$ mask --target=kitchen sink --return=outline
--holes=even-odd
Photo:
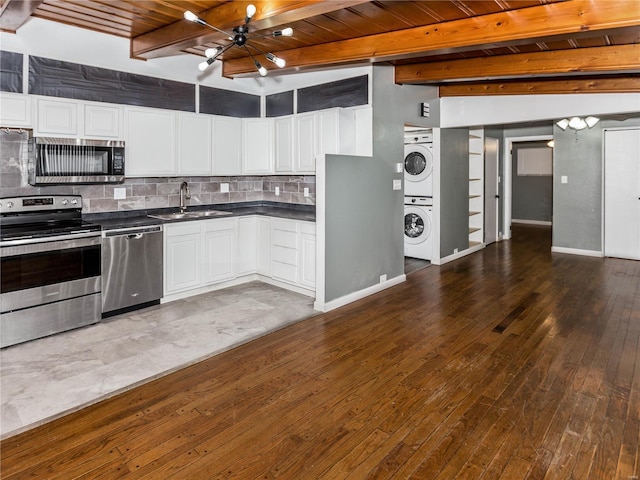
[[[149,215],[147,216],[154,218],[165,220],[194,219],[192,218],[205,218],[223,216],[232,214],[231,212],[215,210],[205,210],[203,211],[191,211]]]

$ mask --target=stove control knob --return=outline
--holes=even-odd
[[[69,203],[67,199],[63,199],[61,203],[63,204],[61,205],[65,205],[65,206]]]
[[[9,201],[8,203],[7,201],[6,207],[8,208],[12,208],[13,206],[13,202]]]
[[[77,199],[73,198],[75,199],[72,199],[71,203],[74,205],[77,205],[78,202]]]
[[[411,200],[412,203],[415,203],[416,201],[415,197],[414,199],[413,197]]]

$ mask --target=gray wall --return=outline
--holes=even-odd
[[[452,129],[440,129],[440,232],[440,258],[454,254],[457,248],[459,253],[469,247],[469,130],[465,128],[456,128]]]
[[[622,128],[640,125],[640,118],[624,120],[603,120],[591,129],[586,129],[577,132],[571,129],[564,131],[554,125],[554,184],[553,207],[553,227],[552,246],[557,247],[599,252],[603,251],[602,238],[602,216],[603,170],[602,141],[604,128]],[[562,184],[560,178],[565,174],[568,178],[568,184]]]
[[[373,158],[331,155],[326,156],[325,245],[325,303],[379,283],[381,275],[386,274],[389,279],[404,274],[404,249],[402,228],[403,210],[403,196],[401,190],[392,190],[393,179],[402,179],[402,174],[395,174],[394,164],[403,159],[403,119],[397,106],[402,103],[402,91],[393,84],[394,67],[382,66],[373,68],[372,94],[373,120]]]
[[[602,128],[586,129],[578,132],[571,129],[564,131],[554,126],[554,141],[553,216],[554,222],[552,246],[595,251],[601,251],[602,211]],[[568,183],[561,184],[561,176],[567,176]]]
[[[394,84],[394,70],[392,66],[373,66],[372,73],[373,142],[373,158],[363,157],[328,155],[326,161],[325,242],[325,303],[380,283],[380,276],[384,274],[389,279],[404,275],[404,246],[403,223],[404,201],[403,190],[392,190],[394,179],[403,180],[403,173],[396,173],[395,164],[404,161],[404,123],[423,126],[437,125],[439,121],[439,103],[436,87],[400,86]],[[431,115],[429,119],[418,117],[418,103],[427,101],[431,106]]]
[[[518,175],[518,154],[522,149],[533,148],[551,148],[546,146],[546,141],[540,142],[522,142],[514,143],[512,154],[512,219],[535,221],[551,222],[552,218],[553,184],[553,179],[552,175],[528,176]]]

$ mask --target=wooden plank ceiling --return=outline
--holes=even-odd
[[[208,23],[227,32],[243,23],[247,5],[252,2],[258,9],[250,24],[251,35],[268,35],[250,41],[251,45],[264,52],[272,52],[287,61],[281,73],[363,63],[390,63],[396,66],[397,83],[439,85],[441,96],[454,95],[640,91],[640,0],[470,0],[374,1],[352,0],[315,1],[311,0],[232,1],[177,0],[1,0],[0,28],[14,32],[31,16],[131,39],[131,57],[150,60],[159,57],[182,54],[203,55],[206,48],[228,45],[227,36],[213,29],[183,20],[184,10],[191,10]],[[244,49],[235,46],[222,54],[223,74],[230,77],[256,75],[255,64]],[[272,37],[270,33],[288,26],[294,29],[293,37]],[[260,62],[274,74],[277,67],[258,54]]]

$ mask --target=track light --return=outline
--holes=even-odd
[[[591,116],[587,116],[589,117],[586,117],[585,121],[588,127],[591,128],[597,124],[598,123],[600,119],[597,117]]]
[[[563,130],[567,130],[566,129],[569,125],[569,120],[565,118],[557,122],[556,125]]]
[[[267,59],[281,68],[286,67],[286,61],[278,57],[272,53],[266,53],[254,46],[249,44],[250,38],[263,38],[268,36],[275,37],[293,35],[293,29],[289,27],[265,35],[249,36],[249,30],[248,25],[255,14],[257,9],[253,4],[249,4],[246,9],[245,24],[233,28],[233,33],[226,32],[209,24],[190,11],[184,11],[184,18],[189,21],[211,28],[225,35],[231,43],[225,46],[219,46],[214,48],[210,48],[205,51],[205,55],[207,59],[198,65],[198,69],[202,71],[206,70],[219,56],[231,47],[235,45],[246,50],[253,60],[257,70],[261,76],[267,76],[268,70],[257,61],[251,51],[252,50],[265,56]]]

